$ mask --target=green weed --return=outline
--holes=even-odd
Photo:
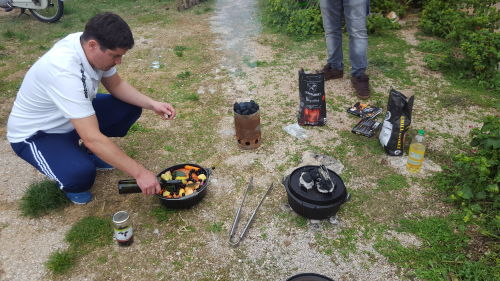
[[[446,218],[426,218],[418,220],[414,219],[401,221],[398,231],[403,232],[412,233],[422,240],[422,246],[418,247],[404,247],[396,240],[381,239],[375,246],[378,251],[389,259],[389,261],[394,262],[405,268],[414,270],[416,277],[422,280],[446,280],[454,276],[457,280],[490,280],[498,270],[498,265],[488,264],[494,260],[489,260],[485,258],[477,261],[470,260],[466,255],[466,250],[469,239],[465,234],[465,229],[460,222],[459,218],[454,216]]]
[[[158,14],[154,12],[152,13],[146,13],[141,15],[137,17],[137,21],[142,24],[150,24],[154,23],[155,25],[159,25],[163,24],[164,25],[170,23],[172,19],[171,18],[166,16],[160,17],[158,17]]]
[[[21,41],[25,41],[29,39],[29,37],[27,34],[19,32],[16,32],[11,30],[7,30],[2,33],[2,36],[7,39],[17,39]]]
[[[224,230],[222,222],[216,222],[211,224],[207,227],[207,231],[217,233],[222,232]]]
[[[196,232],[196,228],[195,227],[191,225],[187,225],[186,227],[185,225],[185,230],[188,232],[192,233]]]
[[[199,7],[198,9],[198,7],[194,9],[194,13],[197,15],[205,14],[213,11],[213,8],[209,7]]]
[[[172,152],[176,151],[175,150],[175,148],[173,146],[167,145],[163,147],[165,151]]]
[[[70,271],[76,263],[79,258],[97,247],[102,247],[111,244],[113,235],[113,232],[110,219],[107,219],[91,216],[83,218],[79,221],[66,233],[65,240],[69,244],[69,248],[65,250],[60,250],[52,253],[46,263],[46,267],[54,274],[61,274]]]
[[[108,262],[108,257],[106,256],[101,256],[97,258],[96,261],[96,262],[100,264],[104,264]]]
[[[40,182],[31,184],[28,188],[21,200],[20,206],[21,212],[24,216],[33,217],[39,217],[48,213],[51,211],[61,209],[68,205],[69,201],[64,194],[59,188],[57,183],[49,180],[45,180]]]
[[[199,95],[195,93],[190,93],[188,94],[183,98],[187,101],[198,101],[199,99]]]
[[[295,215],[292,219],[293,222],[296,227],[303,228],[307,227],[308,220],[305,218],[301,216]]]
[[[154,217],[155,217],[158,222],[164,222],[168,221],[171,215],[176,213],[176,211],[174,210],[168,209],[164,207],[160,206],[161,207],[155,207],[155,208],[151,210],[150,215]]]
[[[378,186],[379,190],[383,191],[387,191],[403,189],[410,187],[404,176],[397,174],[392,174],[387,176],[386,176],[378,181]]]
[[[65,250],[60,250],[50,255],[48,261],[46,262],[46,266],[49,270],[55,274],[62,274],[68,271],[75,265],[77,257],[76,253]]]
[[[137,122],[136,121],[130,128],[127,134],[128,135],[130,135],[136,133],[146,133],[151,131],[152,130],[145,127],[141,124]]]
[[[356,155],[362,155],[364,154],[372,156],[375,155],[383,155],[384,153],[379,141],[377,138],[368,138],[360,135],[354,134],[349,131],[341,131],[340,134],[342,138],[344,143],[351,146],[356,147]],[[353,119],[353,127],[360,119]]]
[[[259,61],[261,60],[252,61],[251,62],[250,57],[245,56],[243,59],[243,63],[244,63],[249,67],[253,68],[258,67],[263,67],[270,66],[276,63],[270,63],[266,61]]]
[[[394,32],[387,32],[382,34],[370,37],[370,47],[368,51],[368,56],[370,59],[370,64],[374,67],[379,69],[386,76],[390,78],[395,79],[404,85],[413,86],[415,85],[412,75],[407,71],[408,63],[405,58],[405,54],[409,53],[412,47],[405,41],[399,37],[395,36]]]
[[[180,79],[185,79],[191,76],[192,73],[189,71],[186,71],[179,73],[176,77]]]
[[[113,234],[111,225],[110,220],[92,216],[82,219],[74,225],[72,227],[66,235],[65,239],[70,245],[70,247],[79,248],[91,248],[98,247],[110,244],[112,241]]]
[[[356,245],[356,241],[358,240],[357,230],[352,228],[348,229],[344,229],[338,233],[335,237],[328,237],[318,232],[315,236],[315,240],[319,247],[322,252],[328,255],[333,255],[337,250],[343,257],[347,258],[350,253],[354,253],[357,249]]]
[[[184,53],[188,48],[186,46],[182,46],[176,45],[178,46],[175,46],[173,50],[176,56],[181,57],[183,57]]]

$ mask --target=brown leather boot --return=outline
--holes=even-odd
[[[325,81],[333,79],[338,79],[343,78],[343,70],[341,69],[332,69],[329,64],[327,64],[323,67],[322,72],[324,73]]]
[[[370,96],[369,81],[369,77],[364,74],[360,76],[355,76],[351,77],[351,81],[352,85],[356,92],[357,97],[361,99],[368,99]]]

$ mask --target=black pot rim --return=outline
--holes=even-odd
[[[334,280],[330,278],[320,274],[314,273],[301,273],[296,275],[295,275],[287,279],[286,281],[294,281],[294,279],[302,277],[312,277],[323,278],[316,281],[334,281]]]
[[[316,193],[312,195],[310,200],[304,200],[304,197],[307,196],[307,192],[299,187],[294,192],[291,187],[292,183],[299,186],[299,179],[300,175],[296,175],[306,169],[320,167],[316,165],[307,165],[295,169],[295,170],[282,181],[285,188],[290,207],[298,214],[306,218],[319,220],[328,218],[334,216],[345,202],[349,200],[349,195],[345,186],[341,178],[336,173],[329,169],[330,177],[335,176],[333,179],[336,185],[336,188],[333,194],[328,195],[323,199],[321,194],[315,190]],[[296,196],[299,191],[301,196]]]
[[[339,175],[330,169],[328,169],[331,177],[333,174],[333,180],[336,185],[336,189],[333,194],[322,196],[317,194],[312,196],[313,197],[319,198],[322,200],[313,200],[316,198],[307,197],[303,191],[298,191],[291,186],[293,178],[296,174],[304,170],[311,168],[316,168],[320,166],[314,165],[304,165],[293,170],[287,178],[285,179],[284,184],[288,195],[293,195],[294,199],[313,205],[324,206],[336,205],[338,201],[343,201],[347,195],[347,193],[344,182]]]

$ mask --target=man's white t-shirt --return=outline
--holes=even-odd
[[[7,139],[12,143],[21,142],[33,135],[38,131],[43,131],[47,133],[66,133],[75,129],[69,120],[87,117],[95,114],[92,102],[96,95],[100,81],[102,77],[110,77],[116,73],[115,66],[106,72],[92,68],[87,59],[80,43],[81,32],[71,34],[59,41],[29,69],[17,94],[7,125]]]

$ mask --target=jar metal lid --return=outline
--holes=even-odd
[[[128,212],[124,211],[120,211],[114,214],[112,219],[114,224],[120,224],[125,222],[129,219],[129,215]]]

